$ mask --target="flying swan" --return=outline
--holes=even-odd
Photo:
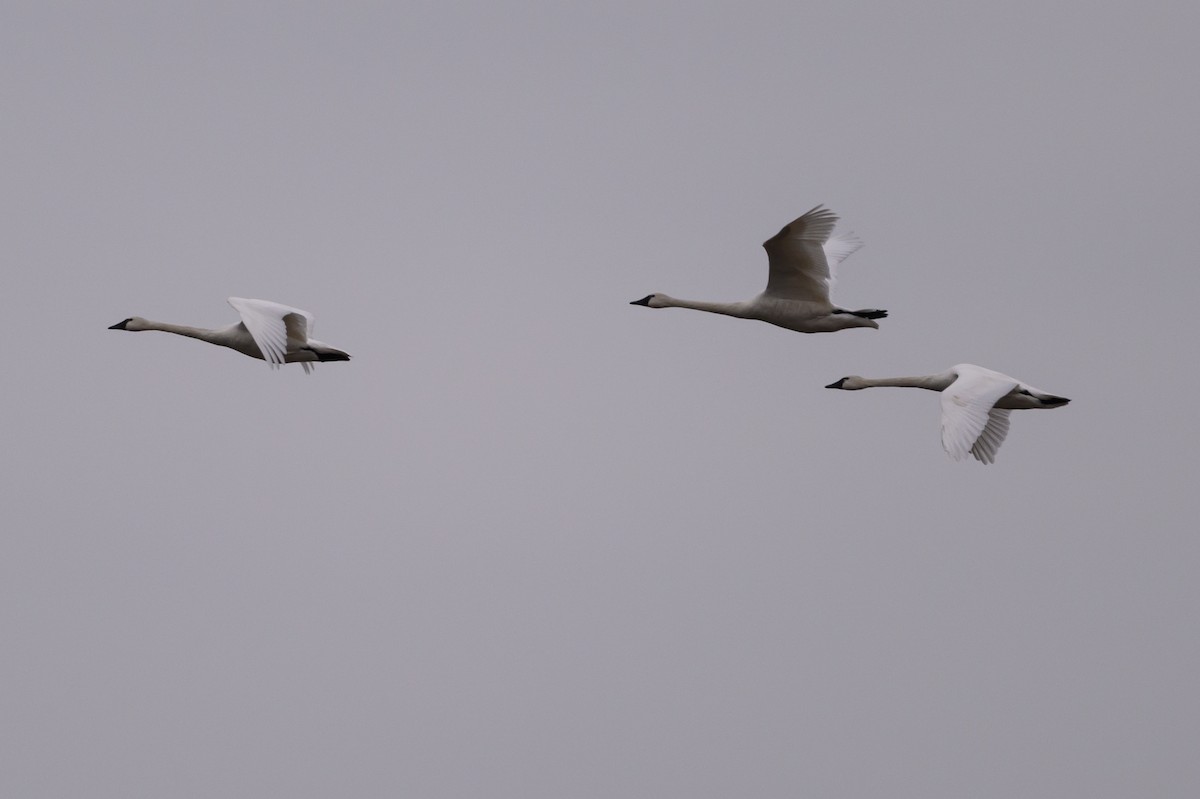
[[[887,317],[887,311],[877,309],[847,310],[831,304],[830,291],[835,281],[835,270],[838,264],[862,246],[862,241],[851,234],[830,237],[839,217],[827,208],[817,206],[789,224],[763,244],[769,259],[769,276],[766,290],[748,301],[728,303],[681,300],[661,293],[651,294],[630,304],[656,308],[681,307],[761,321],[802,333],[832,332],[853,327],[879,328],[876,319]]]
[[[941,392],[942,418],[942,444],[948,454],[957,461],[965,457],[968,452],[984,464],[992,463],[1008,432],[1010,411],[1014,409],[1053,408],[1068,404],[1069,399],[1044,392],[1001,373],[971,364],[959,364],[944,372],[927,376],[872,379],[855,376],[845,377],[825,387],[830,389],[857,390],[880,386],[912,387]]]
[[[240,315],[242,321],[229,327],[214,330],[152,321],[139,317],[130,317],[108,329],[135,331],[157,330],[194,338],[230,348],[249,356],[267,361],[275,369],[282,364],[299,362],[307,374],[317,361],[349,361],[351,355],[309,337],[313,324],[313,316],[308,312],[270,301],[229,297],[228,302]]]

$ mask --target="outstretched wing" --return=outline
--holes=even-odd
[[[831,280],[831,271],[824,244],[828,242],[838,218],[833,212],[822,206],[818,206],[787,225],[777,234],[763,244],[769,259],[769,278],[765,293],[775,297],[829,304],[829,288]],[[839,254],[845,248],[839,245]],[[840,257],[847,256],[852,249]]]
[[[305,344],[314,318],[308,312],[270,301],[230,297],[227,302],[239,313],[243,323],[262,353],[265,360],[275,368],[284,363],[291,342],[292,346]]]
[[[942,442],[945,450],[956,462],[970,453],[983,463],[993,463],[995,454],[1007,434],[1009,425],[1008,410],[993,408],[996,402],[1018,386],[1017,382],[986,370],[959,372],[956,380],[941,393],[942,415]]]

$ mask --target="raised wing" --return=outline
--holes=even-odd
[[[830,275],[827,283],[828,289],[831,293],[836,281],[839,264],[863,246],[863,241],[852,233],[834,235],[824,244],[823,248],[828,266]]]
[[[993,408],[996,402],[1018,386],[1018,382],[986,370],[960,370],[957,379],[941,393],[942,415],[942,442],[945,450],[956,462],[970,453],[983,463],[993,463],[995,454],[1007,434],[1009,423],[1007,410]]]
[[[829,295],[831,272],[824,245],[830,238],[838,217],[826,207],[818,206],[787,225],[777,234],[763,244],[769,259],[769,278],[765,293],[773,297],[830,304]],[[838,253],[845,248],[839,246]],[[841,256],[847,256],[853,249]]]
[[[270,301],[230,297],[227,302],[239,313],[243,323],[262,353],[265,360],[273,367],[277,367],[285,362],[290,343],[293,347],[307,343],[308,331],[312,325],[313,318],[308,312]]]

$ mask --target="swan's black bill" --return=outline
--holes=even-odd
[[[133,318],[128,318],[123,321],[109,327],[108,329],[113,330],[125,330],[127,325]]]
[[[654,295],[652,294],[641,299],[629,302],[632,305],[636,305],[645,306],[649,307],[649,303]]]
[[[830,384],[824,387],[830,389],[841,389],[846,379],[847,378],[842,378],[833,383]]]
[[[1040,398],[1041,403],[1045,406],[1050,407],[1055,407],[1064,405],[1070,402],[1070,399],[1056,396],[1049,396]]]

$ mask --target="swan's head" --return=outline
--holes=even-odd
[[[856,375],[844,377],[826,386],[827,389],[859,390],[869,387],[863,384],[863,378]]]
[[[669,298],[665,295],[655,293],[638,300],[633,301],[629,304],[643,306],[653,308],[659,308],[668,307],[668,303],[666,302]]]
[[[131,317],[109,327],[110,330],[117,330],[140,331],[146,329],[146,320],[140,317]]]

